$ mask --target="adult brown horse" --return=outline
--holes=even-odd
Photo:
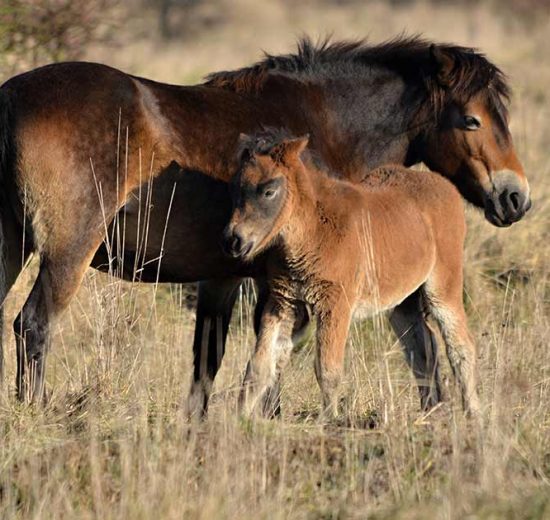
[[[215,74],[205,85],[183,87],[161,84],[128,75],[100,64],[68,63],[44,67],[8,80],[0,89],[0,115],[2,195],[1,219],[4,226],[2,300],[19,273],[22,261],[33,250],[40,255],[40,274],[15,324],[18,361],[17,385],[19,398],[41,396],[49,325],[68,304],[90,262],[104,267],[105,254],[93,255],[104,239],[106,226],[140,185],[157,176],[160,189],[153,189],[147,248],[142,249],[132,240],[139,223],[138,204],[131,202],[121,218],[125,218],[124,258],[146,257],[139,275],[145,281],[184,281],[219,279],[201,286],[194,347],[195,368],[190,407],[199,410],[206,406],[211,383],[221,360],[232,306],[241,277],[261,273],[261,263],[250,265],[223,258],[217,239],[229,216],[230,202],[225,183],[235,171],[234,149],[240,132],[252,132],[262,125],[285,126],[297,134],[311,132],[311,145],[330,168],[353,180],[359,180],[375,165],[390,162],[410,165],[422,161],[451,179],[466,199],[485,209],[486,216],[494,225],[508,225],[520,219],[529,207],[529,188],[508,132],[505,104],[509,92],[501,72],[482,55],[461,47],[431,44],[419,39],[401,39],[377,46],[355,43],[325,44],[317,47],[304,40],[295,55],[268,57],[256,66],[231,73]],[[395,310],[392,320],[419,381],[424,407],[439,399],[431,337],[423,321],[420,293],[414,295]],[[164,208],[172,207],[168,228]],[[128,269],[123,276],[135,277]],[[21,253],[21,236],[26,247]]]

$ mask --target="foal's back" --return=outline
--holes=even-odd
[[[347,225],[347,243],[341,255],[348,258],[355,247],[362,257],[360,261],[364,271],[365,287],[360,299],[370,304],[362,309],[368,313],[385,308],[392,308],[434,276],[440,276],[440,271],[453,272],[460,276],[462,268],[462,253],[465,231],[464,213],[462,199],[452,184],[437,173],[417,171],[391,165],[376,169],[367,176],[361,186],[349,188],[356,192],[347,199],[362,207],[360,212],[349,207],[340,209],[352,216]]]

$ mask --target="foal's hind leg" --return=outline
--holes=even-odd
[[[455,279],[447,283],[430,283],[430,289],[427,293],[432,311],[441,329],[446,345],[447,355],[454,375],[459,385],[461,392],[463,407],[468,414],[478,414],[480,407],[476,384],[477,366],[476,349],[469,332],[467,324],[467,320],[462,301],[462,287],[461,276],[459,284]]]
[[[199,285],[194,340],[193,344],[194,362],[193,377],[187,404],[187,413],[189,417],[202,418],[207,411],[210,394],[214,379],[221,364],[225,351],[228,329],[235,301],[241,281],[241,278],[230,278],[222,280],[201,281]]]
[[[436,338],[431,330],[427,327],[424,314],[423,293],[419,290],[411,295],[395,308],[390,316],[390,322],[393,329],[402,344],[406,359],[416,377],[420,395],[422,410],[430,410],[441,401],[441,396]]]

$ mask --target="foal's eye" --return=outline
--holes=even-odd
[[[275,196],[278,190],[269,188],[264,191],[264,197],[267,199],[273,199]]]
[[[464,127],[468,130],[476,130],[480,128],[481,126],[481,121],[477,116],[469,115],[465,115],[464,118]]]

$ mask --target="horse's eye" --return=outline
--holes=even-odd
[[[480,128],[481,126],[481,122],[479,118],[475,116],[469,115],[465,115],[464,118],[464,127],[468,130],[476,130]]]
[[[264,197],[267,199],[273,199],[275,196],[277,192],[277,190],[267,188],[264,192]]]

